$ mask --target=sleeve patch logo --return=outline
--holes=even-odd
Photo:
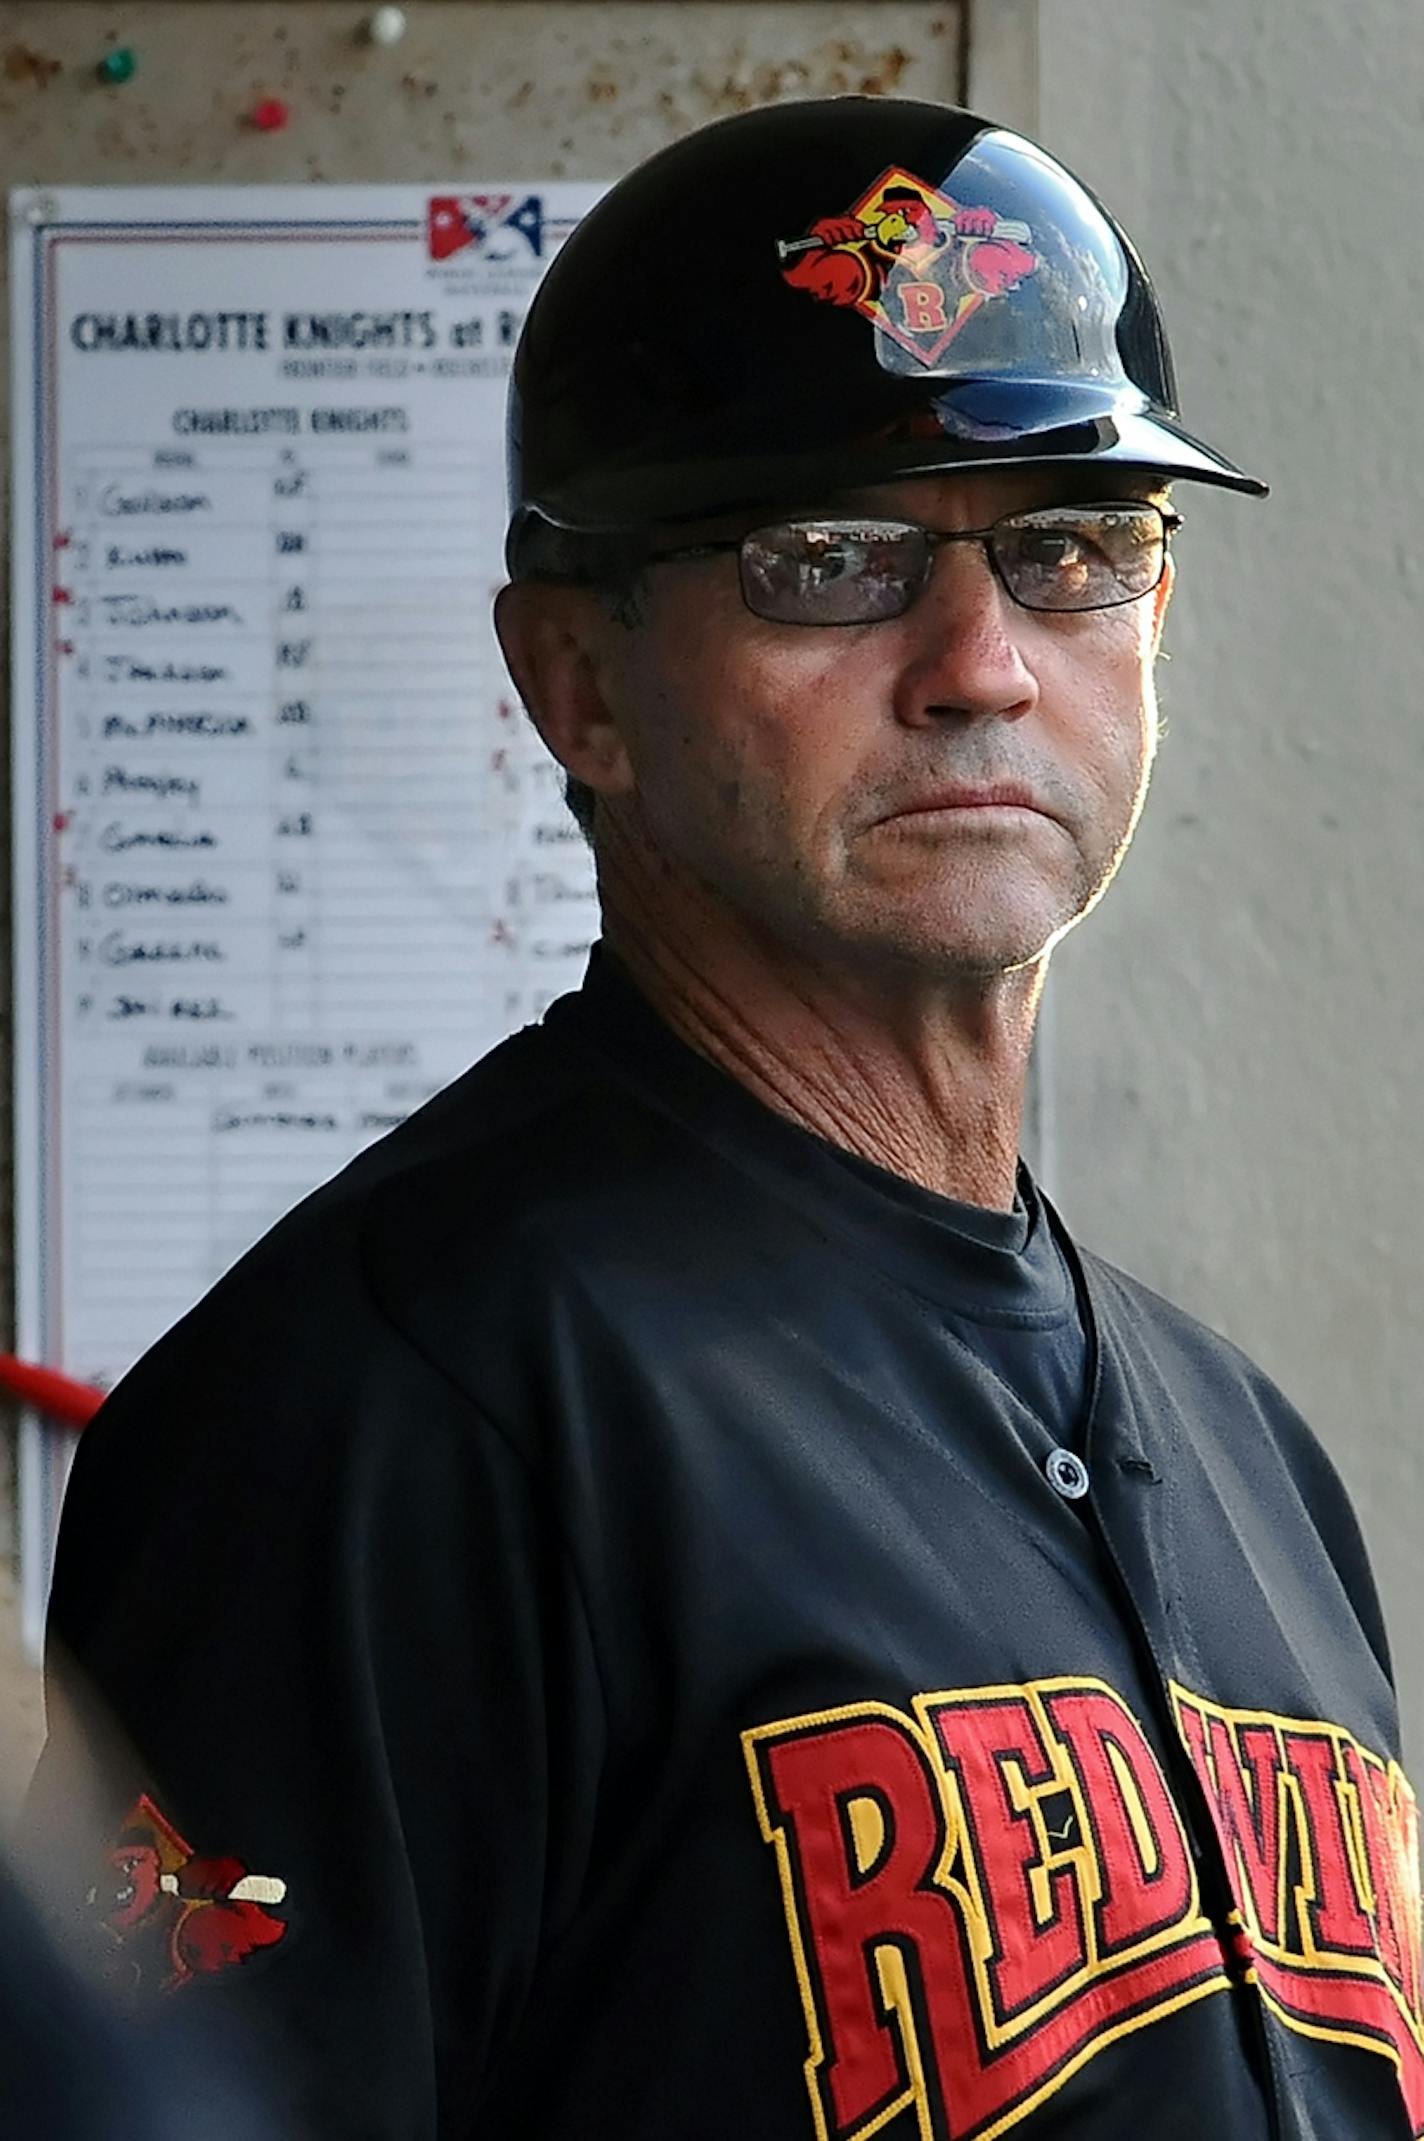
[[[1040,264],[1027,223],[999,217],[993,209],[963,206],[907,171],[892,166],[843,214],[818,218],[808,236],[777,241],[785,281],[820,301],[857,310],[924,366],[931,367],[984,304],[1007,295],[1037,271]]]
[[[1419,2006],[1419,1897],[1413,1800],[1403,1779],[1334,1727],[1270,1719],[1271,1740],[1250,1742],[1261,1772],[1231,1766],[1240,1743],[1227,1716],[1174,1689],[1184,1742],[1198,1760],[1188,1716],[1218,1718],[1223,1750],[1208,1789],[1238,1881],[1241,1925],[1216,1930],[1203,1914],[1184,1826],[1152,1747],[1119,1695],[1098,1680],[1056,1680],[919,1696],[908,1713],[874,1701],[776,1722],[744,1733],[743,1744],[763,1839],[774,1848],[809,2040],[805,2071],[817,2141],[864,2141],[912,2106],[924,2141],[992,2141],[1031,2115],[1103,2047],[1231,1984],[1228,1959],[1244,1953],[1250,1976],[1286,2026],[1363,2045],[1395,2062],[1416,2136],[1424,2132]]]
[[[246,1961],[252,1953],[282,1941],[288,1926],[272,1909],[285,1901],[287,1884],[278,1877],[252,1873],[239,1858],[198,1856],[146,1793],[132,1807],[89,1899],[108,1948],[106,1972],[122,1996],[135,2005]]]

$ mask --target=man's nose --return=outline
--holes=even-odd
[[[1015,719],[1033,710],[1039,700],[1038,682],[1025,660],[1020,644],[1026,613],[1014,603],[995,574],[982,542],[944,544],[935,555],[927,584],[903,621],[906,654],[896,686],[895,709],[898,720],[913,727],[933,724],[947,717]]]

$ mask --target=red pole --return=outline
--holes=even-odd
[[[86,1425],[102,1403],[105,1394],[92,1385],[78,1381],[50,1368],[26,1362],[12,1354],[0,1352],[0,1386],[42,1411],[78,1429]]]

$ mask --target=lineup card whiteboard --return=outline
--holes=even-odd
[[[14,394],[14,782],[18,1347],[26,1355],[107,1387],[288,1207],[580,977],[596,925],[591,865],[548,757],[514,699],[488,616],[502,573],[504,395],[513,342],[539,274],[598,189],[489,183],[478,187],[85,188],[11,195]],[[70,1439],[30,1423],[22,1439],[21,1513],[26,1621],[37,1632]]]

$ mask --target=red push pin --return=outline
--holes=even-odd
[[[251,124],[260,131],[279,131],[288,124],[290,117],[290,107],[280,98],[270,97],[262,100],[256,105],[251,114]]]

